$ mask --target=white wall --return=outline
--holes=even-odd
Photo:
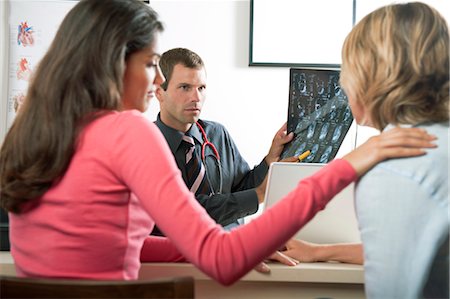
[[[251,165],[257,164],[267,153],[275,133],[287,119],[287,109],[289,86],[289,68],[263,67],[248,67],[249,52],[250,0],[152,0],[151,5],[159,14],[166,27],[161,39],[160,48],[161,52],[174,47],[186,47],[198,53],[205,60],[208,76],[208,98],[202,113],[202,118],[219,121],[227,127],[238,146],[242,154]],[[7,56],[7,1],[0,1],[0,66],[2,77],[0,81],[0,140],[2,140],[6,129],[7,95]],[[155,100],[146,114],[150,120],[154,120],[159,110],[159,103]],[[343,151],[348,151],[355,142],[350,138],[344,142]]]
[[[268,152],[273,137],[276,132],[287,119],[289,88],[289,68],[265,67],[248,67],[249,52],[250,0],[175,0],[152,0],[151,5],[159,14],[166,27],[161,39],[160,46],[162,52],[174,47],[186,47],[198,53],[204,60],[206,65],[208,78],[208,96],[201,118],[219,121],[227,127],[238,146],[242,154],[251,165],[257,164]],[[159,110],[158,101],[153,101],[147,114],[150,119],[154,120]],[[354,142],[354,133],[350,138],[345,141],[344,152],[350,150]]]

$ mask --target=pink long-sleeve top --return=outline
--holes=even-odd
[[[10,213],[10,227],[11,249],[18,274],[22,276],[103,279],[137,279],[141,252],[143,261],[172,261],[180,259],[180,254],[216,280],[224,284],[230,284],[237,280],[272,253],[323,208],[332,197],[357,177],[350,164],[343,160],[337,160],[310,178],[299,183],[298,187],[283,200],[253,221],[230,232],[226,232],[210,218],[186,187],[169,149],[158,128],[136,111],[112,112],[94,121],[85,128],[80,136],[76,151],[64,176],[49,189],[33,206],[24,207],[29,211],[18,215]],[[169,239],[149,236],[155,221]]]

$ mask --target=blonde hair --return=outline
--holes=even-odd
[[[381,130],[388,124],[417,124],[429,122],[449,121],[449,34],[447,24],[441,15],[434,9],[420,2],[409,3],[385,6],[369,14],[356,25],[347,37],[344,43],[342,53],[342,61],[341,84],[365,109],[373,126]]]

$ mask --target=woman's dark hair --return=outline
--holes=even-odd
[[[39,64],[33,76],[23,105],[5,139],[0,152],[0,204],[5,210],[17,213],[21,212],[22,204],[37,199],[62,177],[67,169],[77,145],[77,138],[82,128],[96,118],[108,111],[120,109],[125,61],[129,55],[153,44],[155,33],[162,31],[163,27],[156,13],[149,6],[138,0],[81,0],[65,17],[48,51]]]

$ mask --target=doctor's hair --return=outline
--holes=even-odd
[[[343,45],[342,58],[341,84],[346,92],[365,108],[372,125],[381,131],[387,124],[409,124],[416,125],[421,123],[449,121],[449,32],[445,19],[433,8],[423,3],[415,2],[385,6],[371,13],[362,19],[353,29],[347,37]]]
[[[77,145],[78,136],[83,127],[100,116],[111,111],[120,109],[126,59],[135,52],[150,46],[154,43],[156,33],[164,30],[156,12],[140,0],[82,0],[68,13],[61,24],[51,45],[33,75],[24,104],[16,118],[5,139],[0,152],[0,204],[5,210],[19,213],[33,205],[21,206],[38,198],[63,176],[68,167]]]
[[[160,86],[166,91],[172,75],[175,65],[180,64],[188,68],[195,69],[200,69],[205,67],[204,63],[200,56],[194,52],[188,49],[184,48],[174,48],[167,51],[162,54],[159,63],[162,72],[166,80]]]

